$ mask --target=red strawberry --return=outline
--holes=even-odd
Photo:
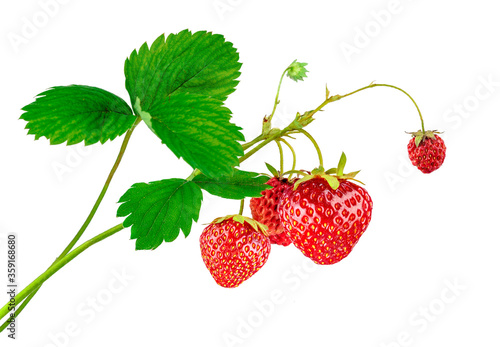
[[[276,177],[272,177],[266,184],[273,186],[274,188],[266,190],[262,192],[262,197],[250,199],[250,207],[253,219],[267,226],[268,227],[267,232],[270,238],[271,243],[286,246],[288,246],[291,242],[283,232],[283,228],[279,217],[278,208],[279,201],[285,190],[293,184],[285,178],[280,179]]]
[[[275,235],[273,235],[269,236],[269,241],[270,239],[271,244],[275,244],[283,246],[289,246],[292,242],[291,240],[286,233],[287,232],[282,232],[282,233]]]
[[[343,175],[339,164],[338,177],[333,177],[323,173],[310,175],[296,182],[296,190],[290,188],[280,201],[279,211],[284,230],[291,239],[294,245],[302,251],[304,255],[310,258],[317,264],[333,264],[343,259],[348,255],[368,226],[371,219],[372,207],[372,201],[367,191],[363,188],[343,178],[353,178],[356,173]],[[338,185],[336,189],[332,188],[331,184]]]
[[[217,283],[224,287],[236,287],[256,273],[266,262],[269,256],[271,245],[268,237],[264,235],[265,231],[265,227],[252,219],[242,216],[237,215],[220,218],[215,220],[205,228],[200,237],[200,245],[202,258],[206,266]]]
[[[427,131],[424,133],[420,132],[412,133],[414,136],[410,141],[407,147],[408,149],[409,157],[413,165],[417,167],[422,173],[431,173],[440,167],[443,163],[446,153],[446,147],[443,140],[433,131]]]

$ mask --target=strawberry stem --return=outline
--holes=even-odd
[[[415,106],[418,112],[420,118],[422,130],[423,133],[425,133],[424,121],[420,110],[417,104],[413,98],[412,99],[411,95],[402,89],[393,85],[385,84],[377,84],[371,83],[371,84],[362,88],[356,90],[350,93],[343,95],[338,98],[339,99],[352,95],[363,90],[371,88],[380,86],[392,88],[398,90],[402,92],[407,96],[408,96]]]
[[[30,294],[39,288],[48,279],[68,263],[88,248],[93,245],[124,229],[123,223],[113,227],[85,242],[67,254],[62,257],[59,257],[49,268],[15,296],[15,302],[18,303],[22,301]],[[5,317],[9,312],[9,302],[4,307],[0,308],[0,318]]]
[[[79,240],[92,220],[98,209],[107,191],[113,177],[122,159],[132,134],[137,125],[141,122],[141,118],[138,117],[126,134],[122,143],[119,153],[100,193],[89,214],[83,224],[70,242],[49,268],[67,255]],[[42,282],[39,286],[35,287],[29,294],[18,301],[16,299],[16,304],[21,304],[13,314],[13,318],[19,316],[25,307],[37,293],[41,286]],[[9,325],[9,319],[0,326],[0,333]]]
[[[281,144],[279,140],[280,139],[276,139],[275,141],[279,149],[280,159],[280,163],[279,170],[280,176],[283,171],[284,162],[283,153],[283,149]]]
[[[319,167],[322,168],[323,168],[323,157],[320,149],[318,144],[314,138],[305,130],[303,129],[296,130],[303,134],[311,141],[315,148],[317,152],[319,161]]]
[[[249,148],[259,142],[265,139],[263,135],[260,135],[258,136],[252,140],[246,143],[242,144],[243,151]]]
[[[266,127],[270,129],[271,125],[271,122],[276,110],[277,106],[279,103],[279,95],[282,82],[284,77],[286,73],[290,68],[290,66],[284,70],[280,79],[274,104],[272,112],[269,117],[265,117],[264,120],[263,130],[265,130]]]
[[[243,214],[245,199],[242,199],[240,203],[239,215],[243,215]]]
[[[292,154],[293,160],[292,167],[291,171],[295,170],[296,164],[296,154],[293,148],[287,141],[282,138],[278,140],[282,142],[290,149],[290,150]],[[288,177],[290,180],[291,175],[290,173],[290,176]],[[282,175],[284,175],[283,173]]]

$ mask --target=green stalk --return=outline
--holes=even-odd
[[[280,176],[283,172],[284,161],[283,154],[283,149],[279,139],[275,140],[275,141],[279,149],[280,159],[280,170],[279,168]]]
[[[277,106],[279,103],[279,95],[282,82],[284,77],[286,73],[289,69],[289,66],[288,68],[284,70],[283,74],[281,76],[278,87],[273,108],[271,115],[267,118],[264,120],[266,121],[270,123],[271,123],[273,117],[275,113]]]
[[[282,142],[290,149],[290,150],[292,154],[293,160],[292,167],[291,171],[295,170],[296,164],[296,154],[293,148],[285,139],[282,138],[278,140]],[[291,175],[287,178],[290,178],[292,174],[289,174]],[[284,175],[283,172],[282,175]]]
[[[67,255],[57,261],[43,273],[19,293],[15,298],[15,302],[20,302],[30,294],[34,290],[39,287],[48,279],[68,263],[88,248],[93,245],[124,229],[123,223],[109,229],[87,241],[67,254]],[[0,318],[2,318],[9,313],[9,304],[7,304],[0,309]]]
[[[279,138],[285,134],[288,130],[284,130],[286,129],[274,133],[261,142],[260,144],[245,154],[241,157],[240,156],[239,162],[241,163],[247,159],[258,151],[269,143]]]
[[[242,145],[243,150],[245,150],[249,148],[259,142],[263,140],[264,139],[263,135],[260,135],[256,137],[256,138],[249,142]]]
[[[94,216],[107,191],[113,177],[122,159],[131,136],[136,126],[140,123],[141,119],[142,118],[138,117],[137,118],[133,125],[127,132],[125,136],[121,147],[118,155],[113,166],[99,195],[92,209],[84,223],[78,232],[72,240],[58,258],[65,256],[74,246],[80,238],[90,223]]]
[[[420,110],[416,102],[415,101],[407,92],[400,88],[392,85],[386,84],[371,84],[369,85],[364,87],[356,90],[352,92],[338,97],[338,99],[340,99],[349,96],[366,89],[380,86],[392,88],[400,91],[410,98],[417,110],[420,118],[422,130],[423,133],[425,133],[424,121]]]
[[[319,161],[319,167],[322,168],[323,168],[323,157],[320,149],[318,144],[314,138],[306,131],[303,129],[299,129],[298,131],[303,134],[311,141],[315,148],[317,152]]]
[[[105,195],[113,177],[122,159],[132,134],[135,128],[140,122],[142,118],[138,117],[137,118],[133,125],[127,132],[122,143],[119,153],[111,170],[100,193],[89,214],[77,233],[51,266],[68,254],[82,236],[93,218]],[[15,312],[15,317],[19,316],[26,306],[36,294],[40,288],[40,286],[35,288]],[[0,333],[9,325],[8,320],[0,326]]]
[[[243,215],[243,214],[245,199],[241,199],[239,213],[239,215]]]

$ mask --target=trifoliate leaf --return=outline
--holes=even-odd
[[[308,64],[306,63],[301,63],[294,60],[294,61],[288,68],[287,72],[287,76],[296,82],[300,80],[301,82],[303,78],[307,77],[306,74],[309,71],[304,67]]]
[[[139,51],[134,50],[125,63],[126,86],[133,105],[139,97],[143,111],[149,111],[153,105],[162,103],[172,96],[185,93],[204,95],[223,101],[234,91],[238,83],[236,79],[240,74],[241,63],[238,62],[239,56],[232,43],[225,41],[223,36],[204,31],[192,33],[188,29],[175,34],[171,34],[166,38],[162,35],[156,39],[150,47],[145,42]]]
[[[242,145],[237,141],[244,141],[244,136],[240,133],[240,128],[229,122],[231,114],[229,110],[223,106],[220,100],[201,95],[175,94],[162,103],[153,105],[148,112],[152,129],[177,157],[182,157],[192,168],[196,168],[209,177],[217,177],[231,174],[234,166],[239,165],[238,157],[243,155]]]
[[[136,239],[136,250],[156,249],[163,241],[170,242],[177,238],[181,229],[186,238],[189,234],[193,222],[198,220],[202,199],[201,189],[194,183],[181,179],[174,178],[155,182],[134,184],[119,200],[120,205],[117,212],[118,217],[127,217],[123,223],[125,227],[131,226],[131,239]]]
[[[111,93],[99,88],[81,85],[71,85],[54,87],[38,95],[35,101],[23,108],[24,112],[20,118],[27,121],[28,134],[34,134],[36,140],[43,136],[50,140],[50,144],[54,145],[63,143],[67,141],[67,145],[72,145],[84,141],[86,146],[99,142],[104,143],[108,140],[112,140],[126,132],[132,125],[136,119],[131,109],[123,99]]]
[[[192,181],[211,194],[222,198],[240,200],[249,197],[260,197],[262,191],[273,188],[265,183],[270,179],[268,177],[252,172],[242,171],[235,169],[232,175],[217,177],[219,178],[211,178],[202,174],[194,177]]]

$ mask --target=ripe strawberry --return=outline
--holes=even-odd
[[[287,232],[281,232],[280,234],[274,235],[269,236],[269,241],[270,239],[271,244],[275,244],[283,246],[289,246],[292,242],[291,240],[286,233]]]
[[[205,228],[200,237],[200,245],[202,258],[206,266],[217,283],[222,286],[231,288],[236,287],[256,273],[266,262],[269,256],[271,245],[268,237],[264,235],[265,231],[265,227],[259,223],[249,218],[238,215],[220,218],[215,220]]]
[[[272,177],[266,184],[273,186],[274,188],[266,190],[262,192],[262,197],[250,199],[250,207],[253,219],[267,226],[267,233],[269,236],[271,243],[286,246],[288,246],[291,242],[285,234],[283,234],[283,230],[278,211],[278,205],[282,195],[286,188],[290,187],[293,184],[285,178],[280,179],[276,177]]]
[[[407,147],[408,149],[409,157],[413,165],[417,167],[422,173],[431,173],[441,166],[445,158],[446,152],[446,147],[443,140],[437,135],[435,131],[427,131],[423,133],[419,131],[411,134],[414,136],[410,141]]]
[[[310,258],[317,264],[333,264],[343,259],[348,255],[368,226],[371,218],[373,204],[368,192],[363,188],[343,178],[353,178],[356,173],[342,175],[343,168],[337,171],[338,177],[329,176],[323,173],[314,174],[297,181],[295,190],[291,188],[287,191],[280,202],[279,211],[284,230],[295,246],[301,250],[304,255]],[[331,185],[333,180],[337,186],[335,190]]]

